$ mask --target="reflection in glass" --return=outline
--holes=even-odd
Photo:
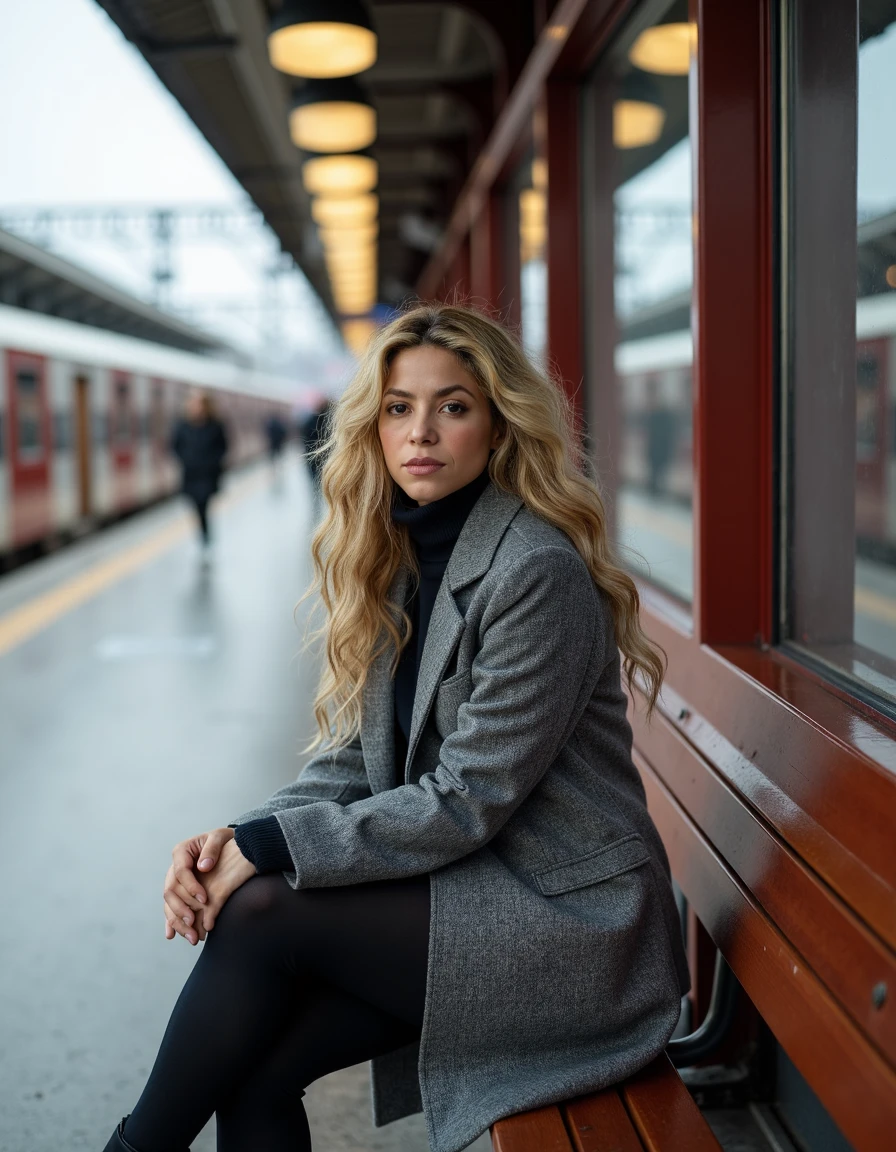
[[[544,362],[546,347],[547,305],[546,225],[547,213],[547,169],[544,160],[536,158],[525,165],[520,173],[518,199],[521,324],[523,346],[532,360],[541,366]]]
[[[896,106],[896,0],[860,4],[860,38],[858,81],[858,280],[856,364],[856,433],[857,437],[856,516],[857,543],[854,641],[871,651],[858,655],[850,671],[896,697],[896,595],[896,131],[892,112]],[[872,670],[878,669],[872,678],[863,670]],[[886,671],[886,684],[881,683],[881,672]]]
[[[638,13],[595,73],[594,99],[612,102],[606,120],[613,141],[586,142],[586,147],[596,147],[600,164],[610,150],[613,167],[614,252],[615,382],[594,381],[596,388],[617,388],[619,439],[607,447],[614,455],[618,478],[615,505],[617,537],[625,563],[685,601],[692,600],[692,499],[693,495],[690,308],[693,277],[691,159],[688,131],[688,71],[695,40],[686,0],[677,1],[650,24]]]

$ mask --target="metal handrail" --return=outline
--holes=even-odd
[[[726,1038],[732,1025],[737,1005],[739,985],[733,973],[721,953],[717,952],[711,997],[706,1016],[698,1028],[688,1035],[669,1041],[666,1052],[674,1066],[679,1068],[688,1066],[712,1056]]]

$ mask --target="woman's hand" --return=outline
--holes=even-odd
[[[201,939],[206,939],[201,916],[197,925],[197,915],[208,905],[208,895],[197,877],[196,872],[209,873],[217,864],[223,848],[233,839],[234,831],[230,828],[219,828],[179,843],[172,851],[172,863],[166,876],[164,891],[165,936],[170,940],[178,933],[194,945]]]
[[[206,888],[208,899],[200,914],[202,933],[211,931],[222,908],[231,895],[250,878],[256,874],[256,866],[243,856],[235,840],[232,838],[224,844],[217,863],[206,879]]]

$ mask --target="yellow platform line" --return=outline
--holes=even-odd
[[[149,537],[113,557],[100,561],[58,586],[22,604],[0,617],[0,657],[68,613],[104,590],[147,564],[187,536],[191,529],[191,518],[184,513]],[[229,492],[220,500],[219,507],[224,508],[248,496],[260,486],[262,478],[255,476]]]

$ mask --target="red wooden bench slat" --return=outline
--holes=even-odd
[[[576,1152],[643,1152],[643,1146],[616,1089],[612,1088],[571,1102],[565,1108],[569,1129]]]
[[[492,1143],[495,1152],[561,1152],[574,1152],[559,1109],[554,1105],[509,1117],[496,1123],[491,1130]]]
[[[722,1152],[721,1147],[666,1055],[662,1055],[643,1070],[621,1084],[622,1097],[647,1152],[667,1152],[674,1150],[693,1152]]]
[[[851,909],[822,882],[746,805],[729,781],[724,780],[664,717],[658,716],[645,732],[638,749],[639,753],[789,942],[812,963],[813,969],[861,1030],[877,1045],[891,1064],[896,1064],[896,998],[892,998],[876,1009],[869,991],[879,981],[896,988],[896,955],[863,924]],[[891,900],[890,917],[896,924],[896,900]],[[694,729],[697,722],[692,714],[688,724]]]
[[[696,914],[720,947],[745,992],[789,1056],[857,1152],[875,1152],[893,1146],[896,1129],[896,1069],[882,1058],[830,994],[801,954],[783,937],[642,757],[635,756],[647,792],[648,806],[665,843],[672,869]]]

